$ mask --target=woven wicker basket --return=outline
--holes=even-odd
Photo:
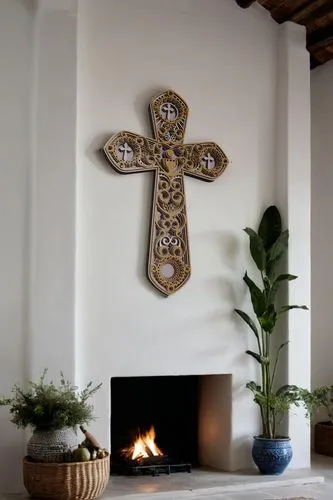
[[[103,492],[108,484],[110,472],[110,458],[109,455],[107,457],[93,461],[69,463],[42,463],[30,461],[26,458],[23,459],[23,473],[24,485],[31,497],[36,498],[59,500],[91,500],[99,497]]]
[[[329,422],[320,422],[315,425],[314,440],[314,447],[316,453],[325,455],[333,457],[333,425]]]

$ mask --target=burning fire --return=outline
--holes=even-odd
[[[125,457],[134,460],[142,460],[142,459],[154,456],[162,456],[163,452],[159,449],[155,441],[156,434],[153,425],[148,432],[144,433],[139,432],[137,437],[133,444],[132,444],[127,448],[123,448],[122,452]]]

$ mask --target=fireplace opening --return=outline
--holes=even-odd
[[[152,473],[189,472],[192,465],[198,465],[198,378],[194,376],[158,376],[154,377],[137,377],[111,378],[111,435],[112,471],[118,473]]]
[[[154,474],[177,472],[191,472],[191,467],[208,466],[222,470],[228,470],[230,458],[231,420],[231,375],[192,375],[136,377],[111,377],[111,442],[112,464],[111,473],[122,474]]]

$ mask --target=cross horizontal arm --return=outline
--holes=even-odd
[[[130,173],[139,172],[156,169],[162,157],[162,145],[153,139],[147,138],[143,136],[129,132],[124,131],[118,133],[110,138],[105,145],[103,149],[106,157],[113,167],[121,173]]]
[[[184,173],[191,176],[210,182],[220,176],[228,165],[229,161],[227,157],[220,147],[216,143],[210,142],[184,145],[179,148],[182,159]]]

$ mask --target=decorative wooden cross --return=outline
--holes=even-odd
[[[105,155],[113,167],[122,174],[149,171],[155,171],[155,184],[151,223],[148,265],[148,278],[157,289],[166,295],[170,295],[182,287],[188,280],[191,272],[185,199],[184,174],[208,181],[212,181],[222,174],[228,164],[228,159],[219,146],[212,142],[193,144],[183,144],[188,112],[187,104],[173,91],[169,90],[159,95],[151,101],[150,109],[155,139],[149,138],[126,131],[120,132],[109,139],[104,148]]]

